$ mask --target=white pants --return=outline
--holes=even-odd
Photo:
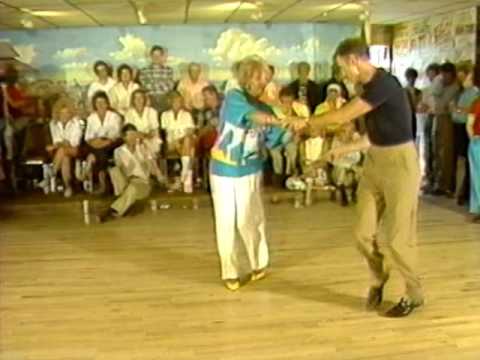
[[[237,228],[246,249],[251,270],[259,270],[267,267],[269,260],[268,249],[265,232],[265,218],[263,204],[260,191],[262,179],[262,173],[236,178],[211,175],[211,184],[215,215],[217,244],[221,265],[222,279],[239,279],[238,249],[235,245],[236,232]]]

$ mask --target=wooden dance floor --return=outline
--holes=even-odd
[[[426,289],[427,305],[407,319],[386,319],[362,310],[369,276],[354,247],[351,232],[353,209],[345,209],[323,200],[306,209],[294,209],[291,203],[267,206],[272,266],[270,276],[258,283],[248,285],[235,293],[228,292],[219,281],[219,269],[213,233],[213,220],[210,207],[203,206],[197,211],[180,207],[145,213],[108,224],[84,226],[79,203],[49,205],[1,204],[0,229],[0,360],[7,360],[322,360],[372,359],[391,360],[480,360],[480,226],[465,223],[464,214],[445,200],[425,199],[421,205],[419,230],[421,275]],[[395,273],[386,291],[387,301],[396,301],[400,289],[399,277]]]

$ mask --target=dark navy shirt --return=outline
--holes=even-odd
[[[389,146],[402,144],[413,140],[412,117],[412,110],[406,93],[397,79],[385,71],[378,68],[375,74],[371,81],[364,85],[364,92],[360,97],[372,106],[373,110],[366,115],[366,127],[368,136],[371,143],[378,146]]]

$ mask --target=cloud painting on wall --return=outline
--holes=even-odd
[[[197,26],[155,26],[65,29],[29,31],[14,31],[0,33],[0,39],[7,39],[14,45],[22,60],[38,69],[37,77],[49,77],[72,84],[87,84],[93,79],[92,65],[97,60],[105,60],[115,66],[125,62],[140,69],[148,64],[148,55],[150,47],[155,44],[161,45],[169,49],[169,65],[173,67],[179,77],[188,62],[193,61],[202,63],[208,71],[209,78],[216,83],[229,77],[231,64],[249,55],[259,55],[277,67],[277,76],[281,82],[290,80],[290,66],[292,62],[305,61],[317,65],[316,77],[328,77],[331,63],[331,58],[337,44],[344,38],[359,35],[359,28],[352,25],[328,24],[292,24],[267,26],[263,25],[219,25]]]

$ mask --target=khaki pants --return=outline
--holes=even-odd
[[[364,172],[358,190],[357,222],[355,232],[358,248],[366,260],[373,279],[372,286],[380,286],[388,274],[387,264],[398,270],[404,279],[406,288],[406,294],[412,301],[419,302],[423,300],[423,293],[420,282],[415,270],[416,254],[416,220],[420,180],[420,171],[416,149],[413,143],[389,147],[373,147],[368,151],[364,167]],[[380,243],[378,235],[381,222],[384,229],[385,241]]]
[[[119,168],[115,167],[109,170],[109,171],[115,194],[119,198],[110,206],[114,210],[122,217],[138,200],[144,200],[149,197],[152,189],[150,182],[139,178],[126,178]]]

